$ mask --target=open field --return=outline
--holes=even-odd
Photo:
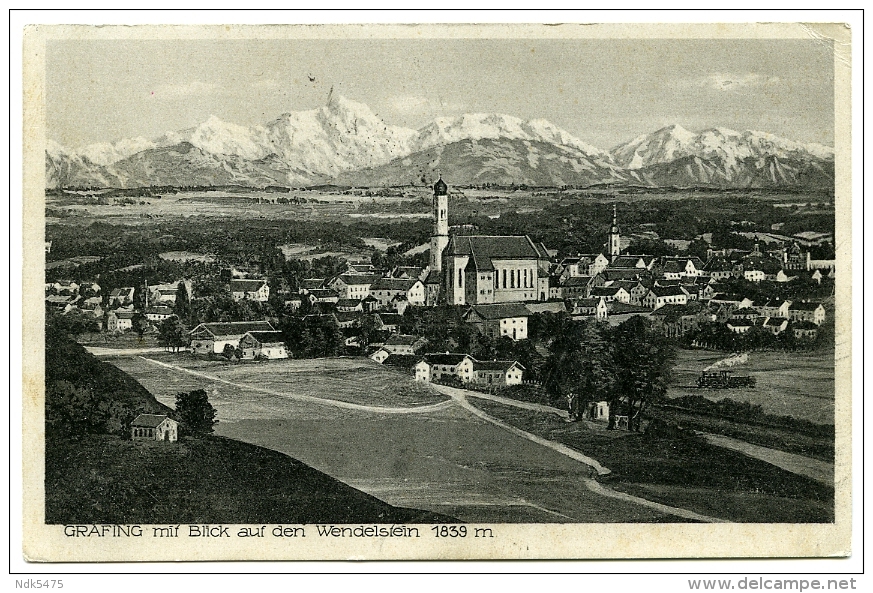
[[[560,442],[596,459],[613,473],[598,479],[610,487],[639,497],[717,517],[730,517],[732,521],[771,522],[833,522],[833,489],[737,452],[710,445],[698,438],[663,439],[624,431],[606,431],[604,426],[585,422],[567,423],[555,415],[510,407],[495,402],[476,400],[476,406],[510,424],[548,439]]]
[[[113,357],[106,360],[131,374],[161,401],[172,404],[176,391],[206,388],[218,412],[217,434],[280,451],[392,505],[424,509],[470,521],[516,522],[601,522],[622,521],[655,522],[684,520],[634,503],[612,499],[580,487],[580,480],[589,479],[590,467],[481,421],[449,401],[435,406],[418,406],[422,412],[388,414],[313,403],[260,391],[268,384],[275,386],[281,380],[324,398],[358,399],[359,405],[378,400],[400,406],[412,403],[402,391],[411,379],[367,361],[348,359],[301,361],[278,361],[264,365],[235,365],[169,355],[152,355],[153,361],[182,363],[175,370],[138,357]],[[191,372],[249,381],[232,386],[220,381],[207,381]],[[414,401],[423,403],[445,397],[431,395]]]
[[[604,485],[638,499],[621,500],[586,486],[593,479],[591,466],[472,414],[459,402],[426,389],[407,391],[411,378],[362,359],[278,361],[262,364],[243,364],[195,359],[189,355],[152,354],[147,357],[115,356],[105,359],[133,375],[162,402],[172,404],[175,392],[204,387],[218,411],[218,434],[283,452],[390,504],[433,511],[467,521],[516,522],[664,522],[688,520],[641,503],[640,498],[721,519],[744,521],[831,521],[832,491],[802,478],[745,456],[696,441],[680,444],[664,440],[643,443],[643,435],[612,432],[578,433],[585,423],[566,423],[555,415],[520,410],[478,398],[469,400],[475,407],[534,434],[573,447],[610,468],[616,476],[598,478]],[[394,411],[405,405],[411,413],[382,412],[366,408],[374,403]],[[321,403],[283,395],[283,392],[323,399]],[[714,476],[704,468],[719,467]]]
[[[172,406],[177,392],[206,388],[212,402],[220,410],[219,421],[273,417],[283,395],[320,398],[369,406],[407,408],[437,404],[447,398],[403,375],[366,359],[353,358],[290,360],[233,363],[225,361],[198,359],[187,353],[172,354],[150,353],[139,357],[123,356],[105,359],[135,377],[161,402]],[[175,372],[166,365],[180,368]]]
[[[833,350],[806,352],[749,352],[748,362],[731,368],[737,374],[747,374],[756,377],[756,388],[725,389],[701,389],[696,387],[696,380],[703,369],[719,360],[728,357],[729,353],[700,350],[679,350],[674,371],[675,375],[672,387],[668,390],[667,397],[672,398],[688,395],[699,395],[711,400],[730,399],[761,405],[764,411],[770,414],[789,416],[804,419],[820,424],[834,424],[835,372]]]

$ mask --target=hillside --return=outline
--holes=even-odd
[[[129,375],[87,353],[84,348],[48,324],[46,342],[45,518],[48,524],[299,523],[331,522],[418,523],[441,522],[453,520],[436,514],[389,505],[281,453],[229,439],[212,436],[197,438],[183,436],[178,443],[129,440],[127,425],[139,412],[165,414],[172,412]]]

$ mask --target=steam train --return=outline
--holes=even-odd
[[[697,381],[698,388],[725,389],[748,387],[755,387],[756,383],[756,379],[751,376],[733,376],[731,371],[725,370],[718,371],[703,371]]]

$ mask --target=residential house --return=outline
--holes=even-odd
[[[427,340],[421,337],[412,335],[394,334],[387,339],[383,344],[383,349],[387,350],[390,354],[407,355],[414,355],[427,344]]]
[[[287,359],[288,355],[283,337],[282,332],[273,330],[259,331],[247,331],[240,340],[239,344],[239,348],[242,352],[242,359],[255,359],[259,358],[274,359]]]
[[[474,361],[473,368],[472,382],[479,385],[501,387],[521,384],[524,371],[524,367],[516,361],[496,360],[491,361]]]
[[[189,332],[191,340],[190,350],[195,354],[219,354],[223,352],[226,344],[238,348],[243,337],[250,332],[272,332],[277,330],[267,321],[256,321],[254,322],[226,322],[202,323]]]
[[[618,301],[611,301],[606,304],[607,311],[606,320],[611,326],[619,325],[634,316],[650,317],[652,313],[651,308],[629,304]]]
[[[792,321],[809,321],[817,325],[821,325],[825,321],[826,313],[824,306],[821,303],[800,301],[798,302],[793,302],[789,312],[789,316]]]
[[[379,364],[383,364],[386,359],[391,356],[391,352],[383,346],[379,348],[368,357]]]
[[[585,298],[589,297],[590,284],[592,277],[585,275],[581,276],[573,276],[568,278],[560,287],[557,298],[562,299]]]
[[[799,321],[791,323],[791,326],[795,339],[802,340],[815,340],[817,337],[819,326],[811,321]]]
[[[663,257],[657,265],[657,270],[664,279],[677,279],[685,277],[695,277],[701,275],[705,266],[701,260],[697,257]]]
[[[531,314],[538,313],[549,313],[554,314],[567,313],[567,308],[564,301],[555,301],[553,302],[548,302],[526,303],[525,306]]]
[[[682,286],[669,286],[663,287],[654,285],[643,299],[642,304],[651,309],[657,309],[668,304],[687,304],[688,300],[688,294]]]
[[[172,308],[164,306],[159,306],[157,307],[153,307],[146,309],[145,314],[146,318],[151,322],[160,322],[171,317],[175,314]]]
[[[135,289],[132,287],[115,288],[111,291],[108,303],[109,307],[118,306],[125,306],[133,304]]]
[[[763,328],[769,331],[774,335],[779,335],[787,329],[789,321],[787,318],[775,317],[766,317],[761,325]]]
[[[331,289],[312,289],[307,291],[306,296],[310,301],[311,304],[322,303],[330,303],[334,304],[338,303],[340,297],[338,293]]]
[[[129,330],[133,327],[132,319],[134,315],[133,311],[116,310],[114,311],[110,311],[107,316],[107,330],[113,332],[121,332]]]
[[[301,281],[298,288],[299,293],[305,295],[309,293],[309,291],[317,289],[323,289],[325,286],[325,278],[306,278]]]
[[[259,302],[266,302],[269,297],[269,286],[265,280],[261,279],[230,279],[230,286],[231,295],[234,301],[249,300]]]
[[[761,317],[762,317],[761,312],[750,307],[740,307],[730,312],[730,320],[742,320],[753,321]]]
[[[591,289],[589,296],[592,298],[602,298],[608,303],[614,301],[623,302],[621,303],[630,304],[630,294],[622,286],[615,283],[612,283],[606,286],[598,287]]]
[[[608,316],[608,305],[603,297],[596,298],[578,299],[571,301],[572,308],[571,312],[574,317],[593,317],[599,321],[605,321]]]
[[[64,313],[68,312],[74,308],[77,297],[73,295],[55,295],[51,294],[45,297],[45,301],[46,305],[53,309]]]
[[[425,303],[425,286],[420,280],[416,279],[392,278],[379,278],[373,282],[369,289],[371,295],[377,299],[380,304],[380,308],[387,308],[392,307],[392,301],[399,296],[404,296],[409,305],[423,306]]]
[[[381,331],[392,332],[397,332],[402,321],[402,316],[398,314],[380,312],[374,314],[377,328]]]
[[[335,277],[327,283],[327,287],[333,290],[343,299],[363,299],[371,294],[371,288],[372,284],[379,280],[379,276],[374,274],[344,274]]]
[[[476,305],[470,307],[463,317],[465,321],[474,325],[480,333],[495,338],[506,336],[514,340],[527,339],[527,322],[530,314],[527,308],[521,303],[500,303],[502,304]]]
[[[474,364],[475,360],[470,355],[464,354],[445,353],[445,354],[433,353],[435,354],[426,354],[421,361],[428,365],[430,381],[438,381],[444,377],[455,377],[464,382],[469,382],[473,380]],[[417,365],[416,370],[416,376],[419,377],[419,369]]]
[[[592,276],[596,276],[606,269],[610,263],[610,259],[602,253],[594,254],[588,267],[587,275]]]
[[[773,317],[788,318],[790,317],[789,313],[791,304],[791,301],[780,299],[771,299],[764,304],[758,307],[762,315],[766,317]]]
[[[689,305],[665,305],[652,312],[652,319],[656,321],[663,330],[665,337],[680,337],[698,328],[703,317],[700,310],[696,310]]]
[[[754,326],[753,322],[745,320],[729,320],[725,323],[727,328],[735,333],[740,334],[745,334]]]
[[[362,312],[364,311],[362,299],[345,299],[339,298],[336,304],[337,311],[344,312]]]
[[[175,442],[178,440],[178,423],[174,420],[165,415],[147,414],[139,414],[130,424],[132,440],[141,440]]]
[[[704,266],[703,270],[703,274],[716,281],[737,276],[742,273],[741,267],[724,257],[711,257]]]
[[[634,269],[639,271],[646,270],[651,270],[656,260],[653,256],[639,255],[619,255],[608,265],[606,269]]]

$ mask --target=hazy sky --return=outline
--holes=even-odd
[[[833,53],[828,46],[813,40],[411,40],[248,40],[242,41],[55,41],[48,44],[46,59],[48,136],[69,147],[136,136],[155,137],[165,132],[195,126],[212,115],[242,125],[266,123],[284,112],[316,108],[325,103],[330,87],[350,99],[365,103],[389,124],[418,127],[437,116],[476,112],[498,112],[525,118],[545,118],[591,144],[605,149],[675,122],[693,131],[716,126],[767,131],[799,141],[834,145]]]

